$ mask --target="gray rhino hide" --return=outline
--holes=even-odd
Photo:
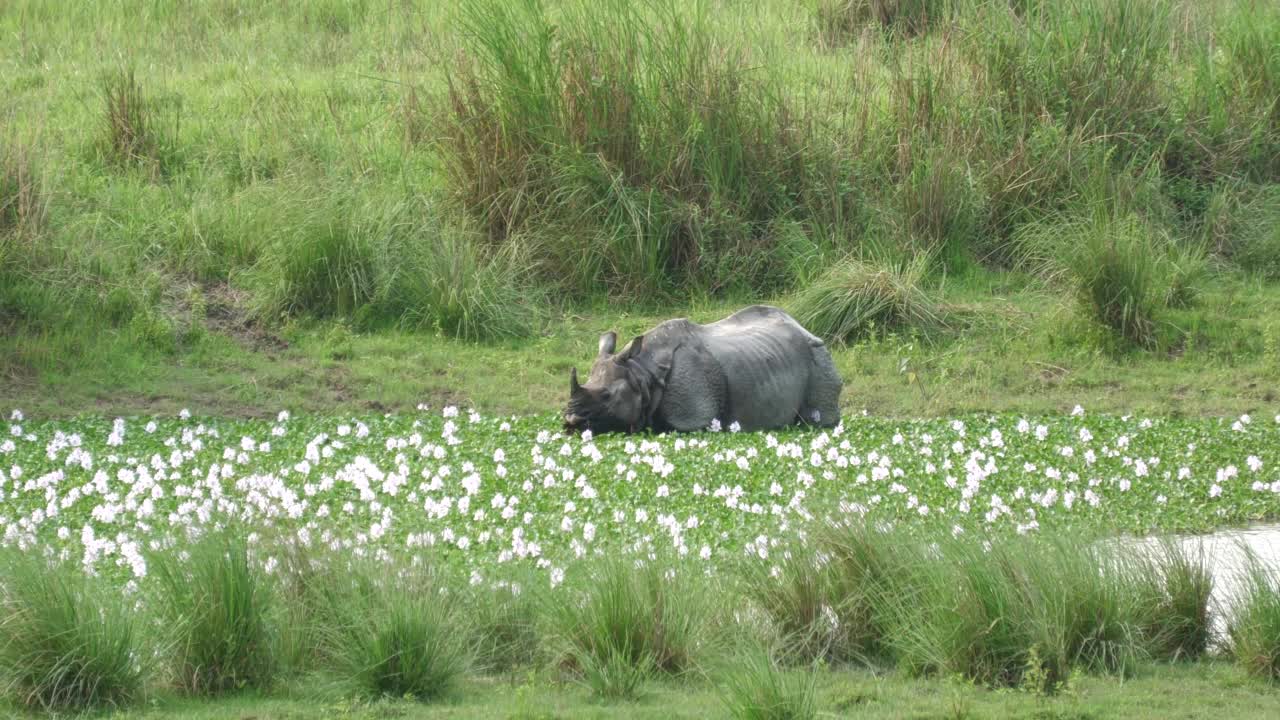
[[[797,423],[833,426],[839,422],[839,397],[843,383],[822,340],[807,331],[782,309],[756,304],[718,322],[702,325],[683,319],[667,320],[628,345],[616,355],[611,355],[615,336],[611,332],[601,339],[600,352],[586,387],[600,387],[623,372],[627,383],[616,383],[635,392],[640,414],[626,417],[619,428],[689,431],[704,429],[718,419],[726,429],[735,421],[745,430],[777,428]],[[579,393],[575,371],[572,383],[573,393]]]

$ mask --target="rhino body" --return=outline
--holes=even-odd
[[[571,394],[565,417],[566,429],[598,432],[652,430],[659,432],[702,430],[718,421],[726,428],[736,421],[744,431],[777,428],[799,423],[834,427],[839,421],[839,395],[843,386],[826,345],[779,308],[755,304],[715,323],[701,325],[682,318],[666,321],[638,337],[615,355],[616,333],[609,332],[600,337],[599,352],[586,383],[579,385],[575,368],[571,373]]]

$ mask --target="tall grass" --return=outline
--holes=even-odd
[[[536,330],[545,309],[545,295],[532,279],[536,266],[530,252],[519,242],[488,251],[477,235],[443,223],[431,205],[420,201],[396,203],[352,189],[334,189],[317,195],[302,190],[271,196],[263,207],[247,211],[263,218],[239,220],[222,232],[235,232],[236,225],[265,226],[248,284],[256,289],[257,316],[268,321],[277,316],[348,317],[368,326],[392,324],[431,330],[469,340],[489,340],[528,336]]]
[[[422,701],[437,700],[452,691],[470,664],[470,636],[461,596],[429,568],[402,567],[394,570],[358,562],[350,571],[333,566],[322,590],[322,622],[328,623],[322,642],[325,656],[344,681],[367,696],[413,697]]]
[[[910,577],[893,608],[897,619],[889,636],[900,665],[912,673],[958,674],[987,685],[1031,686],[1039,692],[1054,692],[1075,668],[1112,673],[1130,674],[1139,662],[1155,655],[1167,658],[1183,650],[1190,653],[1202,650],[1200,633],[1206,632],[1207,600],[1197,574],[1175,571],[1166,585],[1154,564],[1133,559],[1132,551],[1068,538],[994,540],[990,546],[963,538],[939,542],[935,550],[920,554],[921,561]]]
[[[101,581],[85,576],[79,567],[63,563],[51,563],[37,555],[6,549],[0,556],[0,695],[25,708],[49,712],[78,711],[129,705],[142,696],[150,662],[136,615],[126,605],[131,601]]]
[[[1141,188],[1122,211],[1187,248],[1209,234],[1208,253],[1270,279],[1280,275],[1271,189],[1280,178],[1280,8],[1258,0],[1013,1],[943,0],[768,0],[745,9],[723,3],[468,0],[452,12],[424,13],[413,3],[397,5],[391,25],[367,3],[265,8],[82,12],[55,15],[23,5],[0,11],[0,23],[21,45],[0,86],[11,108],[3,120],[10,141],[0,153],[0,302],[6,330],[134,333],[161,354],[188,346],[171,299],[193,283],[209,292],[231,287],[259,324],[328,316],[366,328],[400,325],[476,340],[528,336],[558,299],[685,300],[692,294],[742,296],[803,291],[836,257],[865,256],[876,243],[905,258],[925,249],[953,277],[979,262],[1003,271],[1017,260],[1012,241],[1041,227],[1071,226],[1098,202]],[[1126,343],[1155,348],[1139,294],[1103,300]],[[1203,265],[1189,255],[1167,289],[1157,281],[1151,307],[1192,303]],[[1094,251],[1111,273],[1094,287],[1139,289],[1142,278],[1123,266],[1136,251]],[[285,63],[291,72],[246,79],[234,70],[248,62]],[[86,100],[75,93],[84,77],[99,77]],[[797,31],[817,20],[825,39]]]
[[[766,613],[780,639],[779,654],[783,660],[875,663],[887,655],[886,635],[891,618],[885,613],[886,599],[898,592],[897,582],[902,581],[902,539],[893,533],[876,530],[861,523],[834,522],[819,526],[808,543],[790,547],[780,557],[747,566],[745,594]]]
[[[1027,265],[1038,268],[1042,275],[1073,288],[1081,308],[1086,315],[1124,340],[1138,347],[1153,347],[1157,341],[1156,324],[1161,307],[1186,303],[1194,298],[1196,281],[1204,275],[1204,269],[1194,254],[1172,261],[1169,245],[1142,217],[1100,207],[1078,219],[1063,218],[1058,223],[1041,223],[1022,229],[1016,241]]]
[[[0,135],[0,268],[5,264],[8,242],[16,242],[16,238],[28,238],[42,227],[47,216],[48,200],[36,155],[34,144],[14,136]]]
[[[867,27],[877,27],[899,37],[909,38],[921,35],[933,28],[947,22],[953,15],[959,2],[955,0],[821,0],[815,8],[821,38],[827,46],[839,46],[854,38]]]
[[[1234,609],[1234,615],[1228,631],[1231,651],[1236,661],[1250,674],[1271,681],[1280,681],[1280,585],[1274,568],[1268,567],[1252,556],[1244,575],[1244,593]]]
[[[513,671],[522,667],[534,666],[541,656],[541,638],[538,599],[533,583],[540,578],[520,576],[493,585],[483,584],[474,587],[468,598],[474,641],[474,659],[476,667],[483,671],[496,673]]]
[[[701,10],[689,12],[666,0],[563,3],[554,13],[532,0],[510,3],[466,2],[462,15],[464,57],[450,73],[445,138],[440,147],[455,198],[500,242],[523,231],[552,227],[544,247],[554,262],[550,273],[576,291],[594,292],[600,283],[640,293],[672,288],[672,282],[685,281],[712,287],[768,279],[759,263],[768,241],[759,236],[769,222],[796,209],[809,175],[824,166],[803,117],[794,110],[766,68],[749,57],[744,46],[724,41]]]
[[[148,96],[138,79],[134,67],[127,68],[104,75],[101,89],[104,105],[101,150],[109,165],[140,168],[154,177],[169,173],[178,161],[172,128],[163,125],[164,120],[153,97]]]
[[[738,720],[810,720],[817,716],[816,688],[816,675],[812,672],[787,672],[777,666],[768,653],[759,649],[737,656],[729,670],[724,672],[720,684],[720,693],[730,716]]]
[[[929,255],[918,255],[905,261],[876,261],[850,257],[833,266],[830,270],[800,291],[791,304],[791,309],[797,320],[812,332],[832,342],[849,342],[877,332],[891,331],[905,328],[923,331],[933,330],[943,325],[943,313],[938,303],[923,287],[930,264]]]
[[[1210,603],[1214,587],[1214,579],[1203,549],[1193,550],[1170,542],[1162,543],[1153,560],[1154,566],[1143,573],[1142,578],[1159,579],[1159,584],[1149,592],[1150,597],[1144,603],[1143,629],[1151,656],[1167,660],[1195,660],[1207,652],[1213,635]]]
[[[274,682],[280,669],[273,589],[265,574],[252,563],[244,536],[231,531],[213,531],[183,550],[157,556],[148,564],[157,582],[156,604],[170,643],[172,678],[183,692],[195,695],[211,695],[253,688],[267,688]]]
[[[563,645],[566,664],[577,671],[598,696],[614,698],[633,697],[651,673],[677,676],[694,669],[700,654],[707,649],[710,596],[693,590],[684,574],[651,563],[640,564],[626,559],[600,559],[578,567],[581,577],[565,595],[547,599],[547,611],[554,637]]]

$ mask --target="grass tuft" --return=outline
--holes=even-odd
[[[116,166],[142,168],[154,176],[162,175],[172,169],[173,153],[172,143],[161,124],[156,102],[145,93],[132,67],[107,74],[102,81],[102,93],[104,104],[103,152],[109,161]]]
[[[832,342],[849,342],[878,332],[907,328],[926,330],[936,329],[944,324],[942,311],[937,303],[922,287],[930,262],[928,255],[918,255],[907,261],[874,262],[852,257],[843,260],[800,292],[792,303],[792,313],[798,321],[812,332]]]
[[[1274,569],[1265,566],[1255,558],[1251,558],[1250,564],[1246,572],[1244,593],[1233,610],[1233,618],[1228,631],[1232,654],[1237,662],[1251,675],[1275,682],[1280,682],[1280,586]]]
[[[0,137],[0,266],[4,265],[7,253],[5,249],[10,237],[29,237],[43,226],[47,217],[48,199],[37,164],[34,147],[13,137]]]
[[[142,695],[146,674],[144,669],[145,653],[135,618],[117,588],[109,588],[84,574],[79,567],[68,564],[52,564],[37,555],[7,549],[0,558],[3,583],[0,587],[0,680],[3,696],[17,705],[46,712],[79,711],[129,705]]]
[[[816,675],[812,672],[786,672],[779,668],[767,652],[757,649],[739,656],[724,673],[720,686],[721,697],[731,717],[740,720],[811,720],[817,716],[816,689]]]
[[[566,648],[566,663],[580,671],[594,692],[606,697],[633,697],[642,679],[653,673],[678,676],[693,669],[699,652],[703,649],[707,615],[706,597],[686,587],[682,576],[649,562],[639,567],[631,561],[607,559],[594,561],[582,568],[581,584],[568,589],[568,597],[548,598],[548,611],[555,633]]]
[[[246,689],[269,687],[276,678],[279,667],[273,613],[273,591],[261,571],[252,565],[245,539],[230,531],[215,531],[194,542],[189,549],[157,556],[150,562],[160,590],[157,603],[172,644],[172,670],[176,683],[184,692],[194,695],[213,695]]]
[[[406,567],[389,573],[386,567],[357,566],[349,573],[333,568],[323,591],[323,616],[333,624],[325,631],[324,652],[341,675],[365,696],[412,697],[421,701],[435,701],[451,692],[469,666],[469,631],[450,588],[426,568]]]

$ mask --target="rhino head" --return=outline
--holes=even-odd
[[[665,385],[665,376],[670,367],[669,362],[657,362],[643,351],[644,336],[638,336],[620,351],[614,354],[617,337],[615,332],[607,332],[599,339],[598,352],[586,383],[579,383],[576,367],[570,372],[570,396],[564,415],[564,428],[575,433],[590,429],[591,433],[632,432],[649,426]]]

